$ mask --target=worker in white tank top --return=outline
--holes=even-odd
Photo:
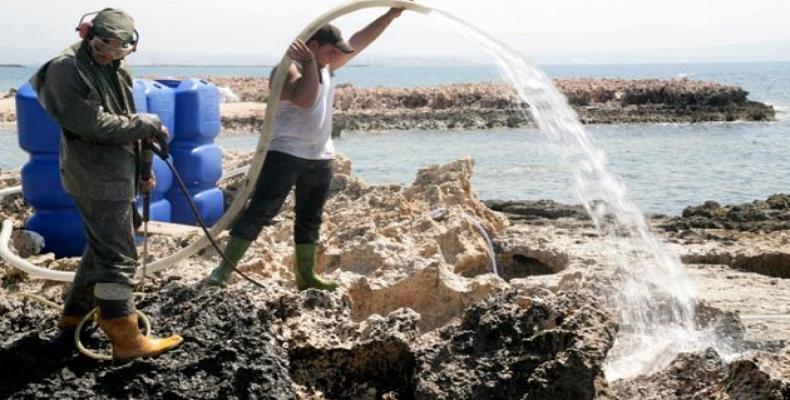
[[[295,191],[294,256],[294,272],[296,287],[300,290],[308,289],[335,290],[337,283],[322,279],[314,273],[317,246],[324,205],[328,196],[333,173],[334,146],[331,139],[334,90],[331,84],[331,73],[346,64],[376,39],[404,9],[393,8],[353,35],[347,43],[337,28],[330,24],[323,26],[305,43],[297,39],[289,46],[288,55],[294,62],[290,67],[281,96],[281,104],[275,119],[274,129],[268,152],[250,202],[233,223],[225,251],[226,259],[207,277],[206,284],[214,286],[224,286],[234,268],[265,225],[270,225],[293,187]]]
[[[335,154],[333,142],[331,138],[333,115],[334,88],[331,84],[330,69],[326,66],[320,69],[318,91],[312,104],[307,107],[294,103],[288,100],[282,100],[275,118],[273,134],[269,147],[269,151],[278,151],[308,160],[321,160],[334,159]],[[298,65],[299,70],[304,69],[304,65]],[[312,68],[311,62],[308,66]]]

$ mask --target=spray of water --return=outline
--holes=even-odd
[[[619,312],[621,330],[605,366],[606,377],[611,380],[630,377],[655,371],[666,366],[679,352],[696,350],[716,345],[714,335],[695,329],[694,314],[696,304],[695,295],[679,259],[652,234],[642,212],[627,197],[626,188],[618,176],[608,170],[606,157],[586,133],[575,112],[547,76],[517,52],[466,22],[442,11],[435,11],[453,22],[459,32],[495,58],[501,75],[514,86],[520,99],[529,106],[523,110],[529,114],[572,174],[572,188],[575,195],[590,215],[596,227],[607,240],[606,255],[614,271],[612,287],[607,291],[609,304]]]
[[[496,257],[493,246],[493,243],[484,227],[482,225],[479,220],[466,213],[462,214],[476,227],[483,237],[487,244],[487,248],[491,261],[492,267],[492,271],[495,275],[500,276],[499,274],[498,267],[496,261]]]

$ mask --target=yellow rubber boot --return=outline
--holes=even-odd
[[[173,335],[169,337],[160,339],[146,337],[142,335],[138,326],[138,315],[135,313],[125,317],[109,319],[103,319],[100,315],[97,321],[98,325],[111,341],[112,345],[113,360],[128,360],[143,357],[152,357],[174,348],[181,344],[184,339],[179,335]]]

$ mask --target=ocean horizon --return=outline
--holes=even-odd
[[[790,62],[692,63],[551,65],[541,67],[552,78],[584,78],[657,79],[688,78],[738,86],[748,91],[750,99],[773,105],[777,111],[777,121],[761,122],[596,125],[585,128],[606,153],[613,169],[625,182],[631,197],[645,212],[677,214],[686,206],[712,200],[724,203],[736,203],[765,198],[771,194],[790,190],[790,113]],[[575,203],[569,189],[569,175],[559,167],[536,132],[529,129],[499,129],[487,131],[406,131],[348,134],[336,141],[338,152],[352,159],[355,173],[371,184],[410,184],[418,168],[467,156],[476,159],[474,186],[481,198],[522,200],[547,199]],[[357,65],[337,71],[335,82],[367,87],[379,86],[408,87],[501,80],[494,65],[422,66],[401,66]],[[200,76],[268,76],[272,67],[252,66],[132,66],[136,77]],[[18,147],[14,127],[0,128],[0,169],[19,168],[29,157]],[[25,81],[35,68],[0,68],[0,83],[11,87]],[[220,137],[217,142],[225,148],[253,149],[258,141],[256,135]],[[16,70],[17,76],[8,76],[11,70]]]

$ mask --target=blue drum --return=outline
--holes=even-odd
[[[206,226],[213,225],[222,215],[224,211],[224,196],[221,190],[217,188],[213,188],[205,190],[188,192],[190,197],[197,207],[201,216]],[[190,206],[179,188],[174,188],[167,196],[171,203],[172,207],[172,222],[193,225],[198,225]]]
[[[199,143],[207,143],[212,141],[219,133],[221,129],[219,98],[219,93],[215,85],[207,81],[193,78],[184,80],[163,80],[157,81],[173,89],[175,93],[176,116],[175,121],[175,140]]]
[[[37,210],[27,221],[25,225],[26,229],[39,233],[45,240],[44,252],[53,252],[59,258],[80,256],[83,252],[86,245],[86,238],[84,232],[83,224],[79,213],[76,208],[66,208],[64,209],[53,209],[49,210],[45,209]]]
[[[35,92],[30,84],[26,82],[18,91],[15,98],[17,118],[17,122],[18,138],[20,147],[27,152],[32,154],[37,153],[58,153],[59,150],[61,130],[54,120],[49,116],[40,104],[38,100]]]

